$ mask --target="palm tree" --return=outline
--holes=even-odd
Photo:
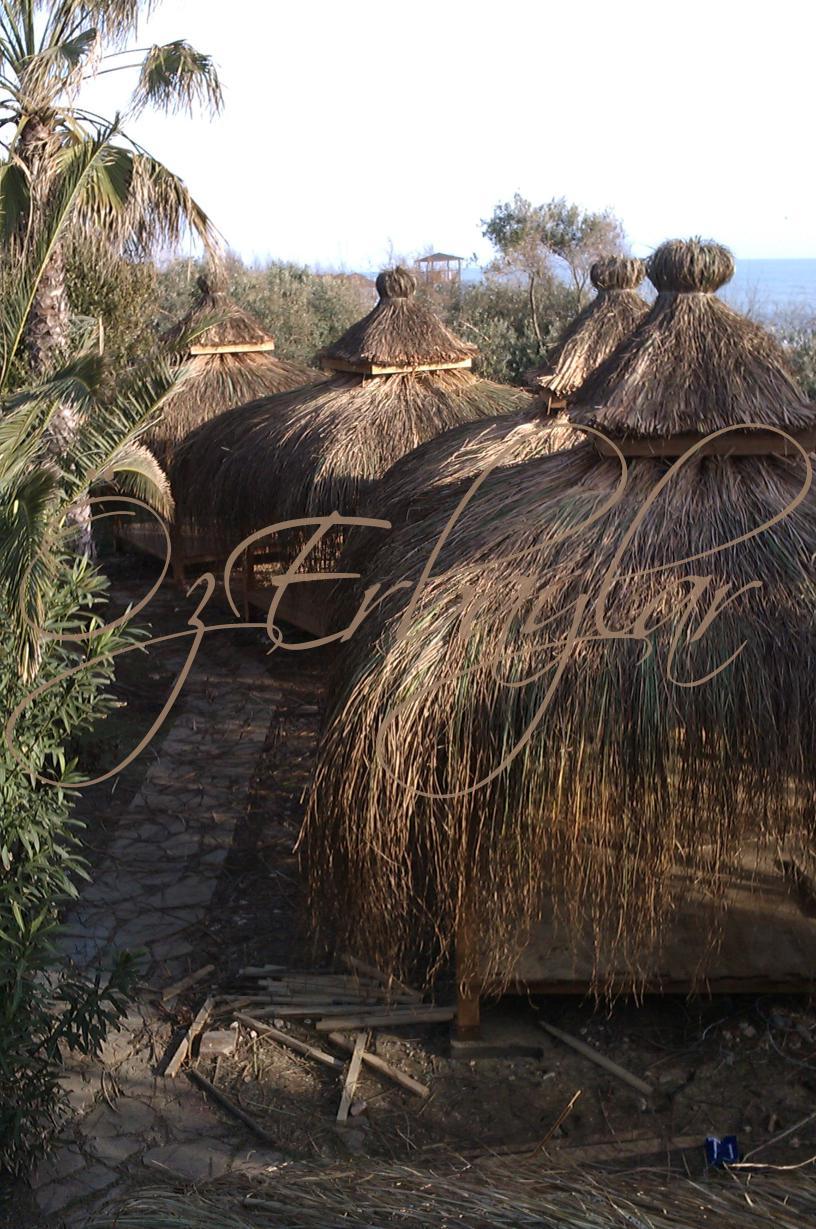
[[[212,224],[178,177],[122,132],[119,116],[110,122],[80,106],[81,85],[94,75],[138,69],[138,79],[124,114],[125,123],[151,105],[165,111],[188,110],[199,104],[216,111],[222,106],[221,86],[212,60],[181,40],[162,46],[131,48],[140,23],[161,0],[0,0],[0,128],[11,125],[11,135],[4,143],[8,160],[0,168],[0,240],[23,247],[35,236],[59,174],[77,147],[104,130],[108,137],[70,217],[71,234],[89,237],[113,256],[150,253],[160,244],[176,242],[186,230],[195,233],[211,251],[216,245]],[[37,373],[46,373],[58,363],[67,346],[69,313],[65,275],[63,240],[55,245],[37,288],[25,328],[29,360]],[[109,137],[114,127],[119,135],[115,143]],[[76,425],[66,422],[69,434]]]
[[[15,270],[15,284],[0,296],[0,595],[12,621],[3,634],[15,636],[22,676],[29,679],[36,670],[41,646],[39,630],[46,621],[46,598],[65,552],[66,527],[71,523],[73,509],[96,488],[114,485],[168,516],[173,506],[166,477],[154,456],[140,443],[140,435],[154,422],[177,377],[166,358],[152,358],[137,369],[109,378],[104,358],[93,344],[65,356],[63,364],[40,380],[20,387],[14,377],[30,314],[67,228],[108,159],[110,132],[78,142],[53,178],[48,204],[20,265]],[[77,427],[70,437],[52,431],[55,418],[68,409]]]

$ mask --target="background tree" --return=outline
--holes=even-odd
[[[484,235],[490,240],[497,252],[495,271],[522,274],[527,278],[529,306],[533,329],[540,350],[545,349],[538,309],[539,288],[544,284],[551,283],[558,266],[575,293],[574,308],[578,312],[587,302],[590,267],[601,256],[624,252],[625,236],[621,223],[611,211],[588,212],[562,198],[554,198],[545,204],[535,205],[516,193],[512,202],[497,204],[491,218],[482,221]]]
[[[555,343],[561,331],[575,314],[575,295],[569,286],[549,277],[539,285],[536,302],[539,333],[534,331],[527,290],[515,281],[490,273],[483,281],[463,285],[459,294],[453,298],[444,319],[455,332],[480,348],[479,372],[488,378],[505,383],[519,383],[527,371],[540,361],[540,353]]]

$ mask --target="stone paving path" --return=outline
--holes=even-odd
[[[153,1075],[172,1033],[155,994],[206,962],[197,956],[197,941],[237,820],[246,806],[254,769],[275,710],[276,688],[264,667],[262,651],[249,651],[223,635],[207,640],[170,718],[157,757],[146,774],[140,790],[123,813],[104,862],[67,918],[61,952],[89,974],[109,963],[117,949],[145,949],[140,968],[146,988],[119,1031],[111,1035],[99,1064],[75,1062],[63,1080],[75,1115],[54,1152],[33,1174],[34,1197],[47,1225],[57,1228],[81,1226],[106,1199],[149,1181],[159,1171],[193,1183],[231,1171],[260,1172],[277,1161],[276,1154],[262,1154],[217,1117],[203,1097],[182,1075],[173,1081]]]

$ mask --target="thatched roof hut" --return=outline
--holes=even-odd
[[[593,263],[590,276],[599,294],[571,323],[548,358],[548,365],[530,374],[530,383],[539,393],[533,405],[486,422],[474,422],[445,433],[397,461],[372,494],[371,512],[398,525],[422,515],[424,505],[435,498],[440,488],[474,477],[487,467],[510,465],[582,442],[585,436],[571,425],[565,413],[552,411],[553,398],[564,402],[636,327],[650,308],[635,290],[645,276],[645,264],[634,258],[611,256]]]
[[[750,838],[780,839],[797,826],[813,830],[816,807],[816,502],[804,457],[772,428],[795,432],[812,449],[816,419],[772,338],[713,295],[734,270],[730,254],[718,245],[695,242],[664,244],[649,263],[658,298],[644,322],[587,383],[576,418],[614,435],[619,451],[665,454],[626,457],[607,456],[593,442],[498,469],[450,525],[468,484],[446,489],[426,517],[392,534],[371,561],[367,583],[418,579],[436,543],[444,543],[422,588],[395,591],[369,615],[342,652],[302,839],[315,923],[325,940],[366,956],[383,969],[429,973],[452,951],[457,934],[481,935],[480,975],[505,985],[545,899],[552,900],[570,941],[591,922],[598,978],[615,958],[635,987],[688,879],[722,900],[725,859]],[[706,432],[756,422],[767,428],[734,431],[702,447]],[[692,457],[677,461],[691,437],[699,446]]]
[[[205,424],[192,434],[177,455],[172,473],[174,489],[181,493],[183,511],[202,521],[216,519],[228,542],[235,545],[250,533],[284,520],[333,512],[352,516],[373,484],[397,458],[438,434],[460,424],[517,408],[527,400],[520,391],[484,380],[471,370],[476,350],[449,331],[429,307],[415,297],[416,279],[412,273],[399,268],[379,274],[376,285],[380,297],[376,307],[323,353],[320,360],[331,376],[325,383],[254,401]]]
[[[594,298],[565,329],[541,366],[526,373],[525,383],[535,391],[543,391],[556,403],[571,399],[587,378],[634,330],[649,311],[649,304],[636,292],[646,275],[646,267],[641,259],[610,255],[595,262],[590,271],[590,279],[597,292]]]
[[[180,342],[185,345],[184,370],[176,390],[165,404],[161,420],[149,433],[148,444],[164,465],[168,464],[175,448],[195,427],[228,409],[259,397],[285,391],[320,379],[319,373],[303,365],[276,357],[274,339],[255,319],[205,276],[198,278],[198,296],[188,313],[164,334],[163,342],[168,349],[177,350]],[[191,337],[188,346],[183,340]]]

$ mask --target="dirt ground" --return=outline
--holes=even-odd
[[[235,1054],[199,1062],[200,1070],[267,1130],[287,1153],[302,1156],[341,1156],[350,1152],[378,1157],[432,1159],[434,1151],[552,1148],[592,1150],[616,1141],[642,1140],[644,1153],[659,1152],[666,1138],[696,1139],[698,1164],[705,1136],[735,1134],[744,1153],[752,1151],[812,1114],[816,1082],[816,1011],[806,999],[760,998],[650,999],[643,1007],[621,1000],[611,1012],[572,998],[507,1000],[485,1009],[489,1029],[528,1048],[527,1056],[476,1058],[452,1056],[447,1025],[378,1032],[370,1043],[377,1053],[431,1087],[425,1102],[364,1071],[357,1093],[366,1109],[342,1130],[334,1124],[341,1090],[337,1074],[241,1027]],[[294,847],[315,746],[327,661],[325,653],[272,654],[265,660],[281,692],[243,821],[239,822],[207,922],[199,963],[217,965],[208,993],[225,989],[245,965],[275,963],[303,969],[311,962]],[[147,667],[138,654],[125,658],[116,688],[127,706],[112,717],[94,743],[94,756],[106,763],[151,721],[175,671],[172,656],[151,655]],[[82,808],[91,818],[91,858],[99,856],[121,805],[134,793],[144,766],[137,761],[120,779],[88,791]],[[539,1017],[583,1040],[656,1088],[649,1099],[543,1032]],[[799,1163],[816,1153],[816,1116],[756,1157],[773,1164]],[[143,587],[152,565],[120,557],[110,562],[119,601]],[[154,635],[178,626],[184,599],[168,586],[149,609]],[[182,998],[176,1010],[176,1023],[186,1023],[202,997],[199,986]],[[318,1038],[308,1025],[286,1025],[292,1034],[313,1042]],[[450,987],[442,985],[436,998],[450,1002]]]

